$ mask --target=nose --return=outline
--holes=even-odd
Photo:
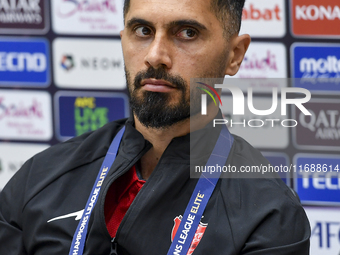
[[[171,52],[171,43],[166,37],[166,35],[164,35],[158,34],[160,35],[156,35],[154,39],[150,45],[146,56],[145,57],[145,63],[148,67],[152,66],[156,69],[160,67],[166,68],[167,69],[171,69],[172,65]]]

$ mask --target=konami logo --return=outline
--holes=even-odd
[[[326,0],[322,1],[316,0],[291,0],[292,16],[292,33],[297,36],[322,36],[339,37],[340,33],[340,2],[337,0]]]
[[[253,37],[282,37],[286,34],[285,23],[285,5],[284,0],[247,0],[244,7],[243,14],[243,20],[241,29],[241,33],[249,33]]]

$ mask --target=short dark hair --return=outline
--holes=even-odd
[[[224,30],[225,36],[231,36],[239,33],[240,28],[241,24],[243,7],[244,7],[245,0],[211,0],[211,9],[215,14],[217,18],[221,23]],[[124,19],[130,7],[130,0],[124,0]]]

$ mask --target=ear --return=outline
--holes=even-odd
[[[251,37],[247,34],[243,34],[245,35],[238,36],[238,35],[231,38],[230,47],[229,58],[229,62],[227,66],[226,73],[224,74],[232,76],[235,75],[238,71],[251,41]]]
[[[121,30],[120,33],[120,38],[122,38],[124,30]]]

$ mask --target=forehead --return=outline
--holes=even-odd
[[[216,21],[217,19],[211,11],[210,6],[211,0],[130,0],[130,6],[125,18],[126,21],[132,18],[141,18],[146,19],[152,21],[156,23],[161,22],[170,22],[175,20],[186,19],[194,19],[200,22],[205,23],[212,23],[208,21],[211,21],[214,17]]]

